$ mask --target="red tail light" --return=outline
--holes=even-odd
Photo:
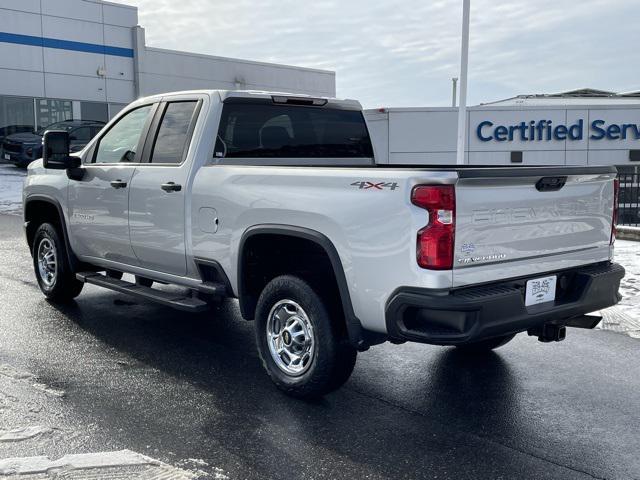
[[[613,245],[615,241],[616,235],[616,227],[618,220],[619,198],[619,194],[620,184],[619,179],[616,178],[614,181],[614,196],[613,207],[612,222],[611,231],[610,244]]]
[[[421,185],[413,188],[411,199],[412,203],[428,211],[428,224],[417,232],[417,262],[421,268],[436,270],[448,270],[452,268],[455,233],[455,190],[453,185],[435,185],[431,186]]]

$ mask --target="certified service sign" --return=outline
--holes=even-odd
[[[479,123],[476,129],[476,134],[479,140],[483,142],[495,141],[500,142],[522,141],[529,142],[547,141],[556,140],[560,141],[567,140],[576,141],[583,140],[587,134],[590,140],[596,141],[605,139],[610,140],[640,140],[640,124],[630,123],[619,124],[615,123],[608,123],[600,119],[592,120],[587,127],[583,118],[572,124],[555,124],[550,120],[541,119],[509,125],[496,125],[492,122],[487,120]]]

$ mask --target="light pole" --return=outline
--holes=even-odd
[[[462,40],[461,47],[460,82],[460,90],[459,101],[457,139],[457,158],[456,163],[460,165],[465,164],[466,130],[466,117],[467,83],[468,58],[469,40],[469,27],[470,5],[470,0],[463,0]]]
[[[459,78],[456,77],[452,78],[452,107],[456,108],[457,98],[457,85],[458,79]]]

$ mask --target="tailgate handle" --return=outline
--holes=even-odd
[[[561,189],[565,184],[568,176],[558,176],[556,177],[544,177],[537,181],[536,185],[536,189],[541,192],[550,191],[557,191]]]

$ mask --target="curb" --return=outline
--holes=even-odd
[[[640,227],[622,226],[616,226],[616,238],[623,240],[640,241]]]

